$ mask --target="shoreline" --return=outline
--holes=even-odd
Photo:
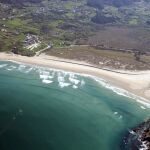
[[[86,74],[90,76],[97,77],[103,79],[109,83],[110,85],[123,89],[132,94],[138,97],[141,97],[142,102],[146,102],[150,103],[150,70],[148,71],[132,71],[116,70],[97,68],[99,67],[95,66],[81,62],[63,59],[50,56],[37,56],[31,57],[16,55],[14,54],[0,53],[0,60],[3,61],[14,61],[33,65],[50,68],[62,70],[81,74],[85,75]]]

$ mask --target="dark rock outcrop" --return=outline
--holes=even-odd
[[[130,132],[129,133],[125,138],[125,149],[132,150],[139,150],[141,147],[141,149],[143,148],[145,150],[150,150],[150,118],[149,120],[141,124],[137,127],[135,128]]]

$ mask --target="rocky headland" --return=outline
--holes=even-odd
[[[131,131],[129,133],[125,138],[125,149],[132,150],[150,150],[150,118],[148,121],[144,122],[137,127],[135,128]]]

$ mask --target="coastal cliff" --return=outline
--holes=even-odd
[[[132,150],[140,150],[138,149],[146,150],[150,150],[150,118],[148,121],[144,122],[137,127],[135,128],[131,131],[129,133],[125,138],[125,149]]]

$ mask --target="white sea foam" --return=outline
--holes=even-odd
[[[147,109],[143,106],[139,106],[143,109]]]
[[[115,115],[120,119],[122,119],[124,117],[117,112],[114,112],[114,116]]]
[[[53,83],[53,81],[45,79],[43,79],[42,82],[48,84]]]
[[[136,133],[132,130],[129,130],[129,133],[133,135]]]
[[[16,66],[10,65],[12,66],[8,66],[7,69],[9,71],[13,70],[17,68]]]
[[[50,73],[47,71],[42,71],[43,76],[44,75],[47,75],[47,77]]]
[[[81,80],[81,86],[84,86],[85,85],[85,81],[83,80]]]
[[[42,82],[46,84],[47,84],[53,83],[53,81],[48,79],[53,79],[53,76],[51,76],[49,71],[46,71],[42,69],[38,69],[37,71],[39,74],[41,80],[42,78]]]
[[[65,71],[56,69],[50,69],[48,70],[53,71],[53,77],[56,72],[58,73],[58,71],[61,75],[65,76],[63,75],[68,75],[69,73],[69,80],[71,83],[72,84],[76,84],[74,85],[73,86],[73,88],[78,88],[78,86],[74,86],[76,85],[78,85],[80,83],[81,86],[85,84],[84,80],[79,81],[75,75],[80,75],[85,77],[89,77],[93,79],[99,83],[106,88],[107,88],[111,90],[119,95],[134,99],[139,103],[140,103],[149,108],[150,108],[150,103],[145,101],[147,101],[147,100],[141,97],[135,95],[123,89],[113,86],[105,80],[101,78],[96,77],[91,75],[86,74],[82,74],[70,72]],[[61,78],[58,79],[62,80]],[[63,85],[63,83],[60,84]],[[45,77],[46,79],[46,76]]]
[[[123,89],[113,86],[106,81],[102,79],[95,77],[92,76],[92,78],[106,88],[111,90],[119,95],[130,98],[135,100],[139,103],[140,103],[149,108],[150,108],[150,103],[145,99],[139,96],[133,94]]]
[[[54,73],[53,78],[55,74],[55,72],[62,72],[60,73],[67,75],[65,74],[69,74],[70,76],[71,82],[75,82],[77,84],[81,82],[82,81],[78,82],[80,81],[76,79],[74,79],[75,75],[80,75],[85,77],[89,77],[100,83],[101,85],[107,88],[120,95],[130,98],[134,99],[139,103],[140,103],[145,106],[149,108],[150,108],[150,103],[148,102],[147,101],[147,100],[141,97],[135,95],[123,89],[110,85],[108,82],[101,78],[96,77],[91,75],[85,74],[75,73],[66,71],[59,69],[49,68],[36,66],[35,65],[34,70],[35,68],[38,69],[39,74],[40,73],[44,70],[46,69],[50,71],[53,71],[53,75]],[[23,65],[24,63],[17,62],[12,60],[7,60],[13,62],[14,62],[18,64]],[[0,69],[1,67],[5,67],[6,66],[0,65]],[[3,64],[6,65],[8,64]],[[29,65],[32,66],[34,65]]]
[[[60,83],[59,81],[59,86],[62,88],[67,87],[72,84],[69,83],[61,82]]]
[[[16,69],[17,67],[12,65],[8,67],[11,67],[9,68]]]
[[[65,81],[64,77],[60,76],[58,76],[58,82],[64,82]]]
[[[75,89],[77,89],[79,87],[75,85],[71,86]]]
[[[146,142],[142,142],[142,145],[141,145],[139,150],[149,150],[149,148],[147,146]]]
[[[55,73],[55,71],[53,69],[51,75],[54,79]]]
[[[77,78],[76,74],[70,73],[69,74],[69,78],[68,78],[72,85],[73,90],[74,89],[78,89],[79,82],[81,86],[82,83],[82,86],[85,82],[83,80],[81,84],[81,81]]]
[[[140,101],[140,99],[136,99],[137,102],[142,104],[147,107],[150,108],[150,104],[147,102],[143,100],[142,101],[142,97]]]
[[[8,71],[14,70],[11,68],[7,68]]]
[[[56,71],[57,73],[58,80],[62,81],[66,80],[64,78],[66,77],[66,73],[64,72]]]
[[[119,119],[122,119],[124,117],[121,115],[120,114]]]
[[[25,65],[21,64],[20,64],[18,68],[19,71],[23,71],[26,67]]]
[[[65,76],[67,75],[62,72],[57,72],[57,78],[59,86],[60,87],[62,88],[67,87],[71,84],[70,83],[66,83],[65,80]]]
[[[80,83],[80,80],[70,77],[69,76],[69,81],[74,84],[77,85]]]
[[[102,79],[97,78],[93,78],[103,86],[106,88],[110,89],[111,90],[119,95],[127,97],[131,97],[127,94],[129,94],[129,92],[125,90],[111,85],[106,81]]]
[[[33,69],[34,68],[30,68],[26,70],[25,73],[28,73],[32,71]]]
[[[48,79],[48,75],[40,75],[40,78],[43,79]]]
[[[10,67],[14,69],[16,69],[18,67],[11,65]]]
[[[117,115],[118,113],[119,112],[114,112],[114,115]]]
[[[53,79],[55,77],[50,75],[48,77],[49,79]]]
[[[79,87],[77,86],[80,82],[80,80],[78,80],[76,74],[72,73],[64,72],[57,71],[57,77],[58,83],[61,88],[67,87],[71,85],[72,87],[72,88],[76,89]],[[66,80],[69,80],[70,83],[66,82]]]
[[[44,80],[49,79],[49,74],[51,74],[47,71],[45,71],[39,70],[40,74],[40,78],[42,79],[46,79]]]
[[[5,67],[9,64],[1,64],[0,67],[1,68]]]

